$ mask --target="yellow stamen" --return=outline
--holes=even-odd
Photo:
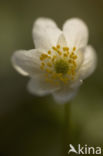
[[[52,59],[52,62],[54,62],[54,61],[57,57],[55,54]]]
[[[52,64],[49,62],[46,64],[50,67],[52,67]]]
[[[64,57],[68,57],[68,54],[66,53],[64,53]]]
[[[52,83],[55,85],[57,84],[58,85],[61,83],[59,82],[66,83],[64,84],[68,83],[69,80],[73,80],[75,76],[77,64],[76,63],[77,55],[74,53],[76,49],[76,47],[73,47],[71,52],[68,47],[64,46],[66,47],[61,48],[61,47],[58,43],[58,45],[52,47],[53,50],[52,50],[48,50],[47,53],[42,53],[40,57],[41,63],[41,64],[40,68],[45,71],[45,77],[47,82]],[[52,57],[52,51],[53,51],[54,55]]]
[[[77,50],[76,49],[75,45],[73,48],[73,51]]]
[[[57,45],[58,50],[60,47],[60,45]]]
[[[77,56],[75,55],[71,58],[76,59],[77,59]]]
[[[74,61],[72,62],[75,67],[76,67],[76,62]]]
[[[57,54],[62,55],[62,52],[60,51],[57,52],[59,53]]]
[[[47,68],[46,71],[48,73],[52,73],[52,71],[51,70]]]
[[[42,66],[45,66],[45,64],[46,63],[42,62]]]
[[[72,60],[68,60],[69,63],[72,63]]]
[[[58,49],[54,46],[53,45],[52,49],[57,52],[58,52]]]
[[[43,53],[40,57],[40,59],[41,61],[46,59],[48,56],[48,55]]]
[[[41,56],[40,59],[41,61],[45,59]]]
[[[49,56],[51,53],[50,49],[48,52]]]
[[[67,47],[63,47],[63,51],[68,51],[70,49]]]
[[[72,75],[75,75],[75,71],[73,69],[72,71]]]

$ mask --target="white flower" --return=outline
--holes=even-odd
[[[64,103],[72,99],[76,94],[78,90],[84,79],[91,75],[94,70],[96,66],[96,62],[97,58],[95,51],[90,45],[87,45],[88,39],[88,29],[85,23],[81,20],[77,18],[70,19],[65,22],[63,26],[63,30],[61,30],[57,27],[56,23],[52,20],[47,18],[40,18],[34,23],[33,32],[33,38],[35,46],[35,49],[27,51],[26,50],[22,50],[15,52],[12,58],[12,61],[14,66],[17,71],[23,75],[32,77],[31,78],[30,82],[29,80],[28,88],[30,92],[36,95],[43,96],[51,93],[56,101],[60,103]]]

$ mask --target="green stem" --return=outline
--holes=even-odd
[[[70,108],[70,103],[65,103],[64,106],[64,121],[63,134],[63,145],[64,143],[63,150],[63,156],[68,156],[69,145],[71,142],[70,143],[71,139],[71,133],[70,128],[71,130],[70,121],[70,111],[71,113]]]

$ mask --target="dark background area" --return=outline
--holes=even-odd
[[[75,99],[71,102],[70,111],[70,118],[71,124],[70,128],[72,132],[71,135],[71,143],[78,145],[78,143],[99,146],[103,145],[103,1],[101,0],[20,0],[11,0],[7,1],[5,0],[0,2],[0,156],[41,156],[39,155],[48,156],[58,156],[63,155],[62,152],[63,143],[62,138],[64,118],[64,105],[59,105],[54,102],[51,96],[41,98],[32,96],[26,89],[26,86],[29,79],[21,76],[14,70],[11,64],[11,57],[14,51],[21,49],[30,49],[34,48],[32,37],[32,30],[33,22],[39,17],[49,17],[54,19],[57,23],[60,29],[67,18],[78,17],[82,19],[87,23],[90,32],[89,43],[94,46],[97,52],[98,60],[98,65],[96,70],[94,74],[84,82],[78,94]]]

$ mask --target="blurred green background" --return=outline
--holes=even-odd
[[[43,16],[52,18],[56,21],[60,28],[66,19],[73,17],[78,17],[83,19],[87,24],[90,30],[90,34],[89,43],[93,45],[97,51],[98,59],[98,64],[97,68],[95,72],[91,77],[86,80],[80,89],[79,93],[76,97],[71,103],[70,110],[70,128],[71,134],[70,138],[72,143],[76,145],[79,143],[83,144],[103,146],[103,0],[15,0],[3,1],[1,0],[0,3],[0,156],[41,156],[39,155],[48,156],[60,156],[67,155],[62,152],[63,150],[63,128],[65,120],[64,105],[59,105],[54,102],[51,96],[42,98],[33,96],[26,90],[26,86],[29,79],[21,76],[14,70],[11,64],[11,57],[14,51],[20,49],[30,49],[34,48],[32,37],[32,26],[34,21],[39,17]],[[69,149],[69,144],[67,148]]]

